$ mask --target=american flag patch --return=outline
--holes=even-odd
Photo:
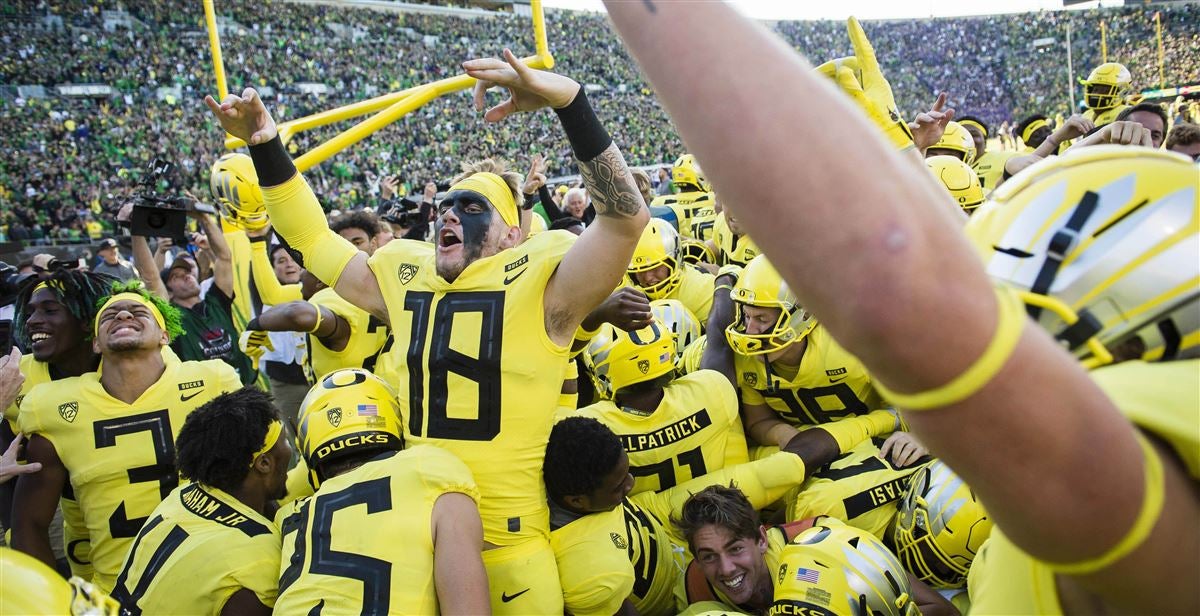
[[[819,571],[811,569],[802,568],[798,568],[795,573],[795,578],[797,581],[801,581],[813,584],[819,584]]]
[[[671,362],[670,353],[663,353],[660,357],[658,361],[662,364],[669,363]]]
[[[358,415],[363,416],[378,416],[378,410],[377,405],[373,404],[359,404],[357,408]]]

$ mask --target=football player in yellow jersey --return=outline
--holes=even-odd
[[[268,395],[255,388],[247,387],[215,398],[189,414],[176,440],[179,473],[190,482],[175,489],[156,507],[134,541],[111,593],[129,615],[186,613],[199,614],[270,614],[277,592],[281,537],[272,520],[275,500],[284,497],[287,467],[292,454],[278,412]]]
[[[685,572],[684,602],[717,601],[750,614],[771,614],[846,616],[859,614],[932,615],[958,615],[957,610],[945,599],[903,570],[895,555],[876,537],[830,517],[812,518],[769,527],[761,526],[753,501],[737,487],[717,484],[695,493],[687,500],[673,522],[694,555]]]
[[[269,343],[269,339],[254,336],[254,332],[283,331],[308,332],[306,372],[314,383],[327,374],[340,368],[361,368],[374,371],[377,355],[387,339],[387,326],[377,318],[340,297],[305,270],[302,275],[305,298],[272,307],[250,321],[240,341],[244,352],[253,355]]]
[[[651,220],[642,233],[627,269],[628,283],[643,291],[651,299],[677,299],[702,322],[706,322],[712,302],[712,294],[715,276],[683,261],[679,234],[665,221],[656,218]]]
[[[1125,97],[1131,90],[1131,73],[1124,65],[1114,62],[1106,62],[1093,69],[1087,78],[1079,81],[1084,87],[1084,103],[1087,108],[1083,115],[1097,127],[1106,125],[1118,119],[1118,115],[1126,108]]]
[[[49,564],[54,563],[46,531],[61,492],[69,485],[81,507],[90,539],[94,581],[104,592],[111,590],[125,553],[150,512],[177,484],[174,439],[188,412],[221,393],[241,388],[237,374],[223,361],[181,362],[167,360],[162,350],[180,330],[178,313],[165,301],[149,293],[139,282],[113,284],[112,294],[98,310],[93,332],[93,349],[101,355],[104,370],[37,386],[23,400],[18,421],[21,430],[31,436],[25,451],[29,461],[42,463],[43,470],[18,482],[13,530],[13,546]]]
[[[314,386],[302,405],[298,441],[316,494],[284,505],[275,516],[284,540],[275,612],[283,614],[326,613],[390,614],[489,614],[488,582],[482,559],[483,532],[478,506],[479,495],[469,469],[444,448],[420,445],[406,449],[394,393],[381,379],[359,368],[332,372]]]
[[[493,610],[508,613],[557,613],[563,606],[548,537],[550,527],[540,466],[566,369],[569,346],[582,319],[616,288],[649,215],[619,150],[600,124],[578,83],[557,74],[529,69],[506,49],[503,59],[479,59],[463,63],[469,75],[477,79],[476,106],[482,111],[487,88],[498,85],[508,89],[510,98],[486,111],[483,119],[494,122],[520,111],[554,107],[574,150],[598,216],[577,239],[571,233],[545,232],[522,243],[518,206],[520,175],[507,176],[494,162],[480,163],[459,177],[440,203],[434,244],[394,240],[369,259],[326,226],[320,205],[284,150],[273,121],[253,88],[218,103],[210,97],[205,100],[226,130],[248,142],[276,231],[304,255],[307,268],[352,303],[387,321],[396,341],[392,352],[403,354],[406,368],[394,372],[408,440],[414,443],[434,443],[454,453],[470,467],[479,486]]]
[[[26,282],[15,299],[14,334],[17,341],[31,352],[20,359],[20,369],[25,378],[18,396],[12,404],[5,406],[5,421],[0,429],[0,448],[7,445],[17,421],[19,405],[24,395],[41,383],[80,375],[96,370],[101,359],[91,348],[91,328],[100,299],[108,294],[114,278],[103,274],[58,269]],[[84,579],[91,579],[88,536],[78,504],[68,489],[59,503],[63,511],[61,544],[57,542],[57,528],[51,526],[57,544],[53,546],[55,554],[63,554],[72,573]],[[11,528],[11,500],[13,486],[6,486],[0,489],[4,496],[0,517],[5,528]]]
[[[723,306],[717,326],[728,324],[723,337],[716,333],[708,337],[701,366],[733,373],[739,385],[746,433],[756,444],[784,446],[803,427],[835,421],[848,416],[864,414],[883,407],[883,401],[872,385],[872,379],[857,359],[841,348],[798,301],[764,254],[754,258],[738,277],[731,293],[719,287],[715,301]],[[725,316],[730,299],[733,305],[732,319]],[[727,281],[731,276],[727,273],[720,278]]]
[[[668,222],[681,236],[702,241],[711,240],[713,226],[716,216],[715,199],[694,156],[685,153],[675,161],[671,170],[671,182],[678,192],[657,197],[649,204],[654,217]]]
[[[990,130],[987,124],[982,120],[973,116],[959,116],[955,120],[972,136],[977,154],[975,161],[970,165],[977,173],[982,188],[988,191],[995,189],[1004,179],[1005,164],[1008,159],[1018,155],[1016,151],[1006,150],[989,150],[987,146]]]
[[[707,242],[715,257],[715,266],[722,267],[728,265],[736,265],[744,267],[756,256],[761,252],[745,232],[737,217],[722,209],[718,214],[714,225],[713,238]]]
[[[736,388],[720,372],[703,370],[675,379],[675,336],[656,318],[647,328],[628,332],[606,325],[588,347],[595,376],[613,392],[613,398],[579,409],[578,414],[600,420],[619,436],[630,459],[630,473],[636,478],[632,494],[647,491],[661,491],[688,480],[749,460],[739,415]]]
[[[971,486],[995,522],[994,535],[973,569],[996,558],[1001,544],[1012,575],[990,576],[993,583],[1020,582],[1025,588],[1000,592],[997,611],[1029,614],[1020,601],[1039,600],[1033,611],[1200,612],[1194,580],[1200,565],[1197,417],[1196,302],[1200,178],[1193,161],[1138,147],[1087,148],[1039,165],[998,189],[968,225],[968,232],[995,249],[984,261],[993,276],[1011,279],[1052,331],[1026,326],[1030,312],[1008,285],[998,288],[960,230],[939,205],[938,187],[897,162],[897,155],[862,117],[885,119],[890,90],[858,21],[848,22],[862,77],[836,94],[766,30],[723,4],[686,5],[608,2],[608,13],[685,139],[703,161],[730,209],[742,213],[753,236],[810,309],[850,352],[857,354],[921,439]],[[1104,354],[1087,333],[1098,325],[1120,356],[1136,356],[1139,344],[1157,364],[1130,362],[1088,373],[1061,348],[1080,344],[1086,359]],[[751,63],[785,67],[782,74],[744,70]],[[754,109],[755,123],[745,125],[743,101]],[[805,200],[794,199],[795,185],[806,186]],[[804,134],[804,147],[793,146],[796,134]],[[821,153],[821,165],[810,165],[813,152]],[[1135,422],[1159,437],[1144,437]],[[848,120],[831,126],[829,116]]]
[[[755,462],[729,467],[660,492],[644,492],[627,497],[633,486],[628,457],[619,438],[606,426],[589,417],[569,417],[556,424],[547,448],[545,474],[552,514],[552,539],[567,610],[573,614],[614,613],[625,601],[640,614],[676,614],[676,599],[686,544],[669,524],[690,495],[710,485],[726,485],[732,482],[744,489],[756,506],[765,507],[804,480],[805,476],[863,440],[893,428],[893,421],[867,416],[809,430],[789,444],[788,449]]]

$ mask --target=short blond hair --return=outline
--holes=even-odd
[[[524,197],[521,191],[522,176],[518,172],[509,171],[505,161],[501,159],[486,158],[472,162],[464,162],[461,166],[461,172],[451,180],[451,184],[456,184],[461,181],[476,174],[486,172],[496,174],[502,178],[512,193],[514,201],[519,209],[524,202]]]

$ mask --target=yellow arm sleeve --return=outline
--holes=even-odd
[[[275,229],[293,248],[301,252],[305,260],[304,267],[328,286],[335,287],[342,271],[350,260],[359,252],[351,243],[329,229],[324,213],[313,191],[298,172],[283,184],[261,188],[270,218]]]
[[[267,253],[267,242],[263,241],[250,242],[251,250],[251,269],[253,277],[253,282],[264,304],[271,305],[277,305],[302,299],[301,284],[282,285],[276,276]]]
[[[837,441],[840,453],[845,454],[862,442],[870,438],[893,432],[898,428],[899,423],[897,415],[892,411],[881,409],[863,415],[846,418],[812,428],[826,431]]]

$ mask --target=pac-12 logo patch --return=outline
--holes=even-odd
[[[74,401],[61,404],[58,409],[60,416],[69,423],[74,421],[78,413],[78,403]]]
[[[647,374],[649,370],[650,366],[649,360],[639,360],[637,364],[638,369],[640,370],[642,374]]]
[[[401,283],[407,285],[415,276],[420,268],[417,265],[409,263],[402,263],[398,269],[398,276]]]
[[[757,377],[756,373],[750,372],[743,372],[743,380],[748,386],[752,388],[757,386]]]
[[[342,410],[339,406],[334,408],[328,409],[326,413],[328,422],[335,428],[339,426],[342,419]]]
[[[612,541],[617,548],[622,550],[627,549],[627,544],[624,538],[620,534],[615,532],[611,532],[610,537]]]

